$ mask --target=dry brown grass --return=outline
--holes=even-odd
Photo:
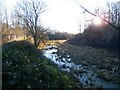
[[[77,64],[81,64],[85,66],[92,67],[94,71],[98,73],[98,75],[99,75],[104,78],[110,80],[111,80],[111,78],[116,80],[116,81],[120,82],[120,80],[117,78],[120,77],[120,59],[118,58],[118,54],[116,53],[111,52],[105,49],[95,48],[90,47],[86,46],[80,46],[80,47],[66,43],[62,44],[59,47],[59,52],[63,54],[63,55],[68,54],[72,57],[72,61]],[[112,71],[113,73],[113,69],[114,67],[116,71],[115,71],[113,75]],[[101,72],[104,71],[104,73]]]
[[[45,46],[53,45],[57,46],[64,43],[66,40],[45,40],[43,44],[43,42],[39,45],[39,49],[45,49],[47,47]]]

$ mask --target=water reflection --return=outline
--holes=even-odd
[[[66,57],[61,57],[61,55],[58,55],[58,50],[56,46],[47,46],[47,47],[44,51],[44,56],[50,60],[54,63],[58,65],[59,69],[64,70],[62,71],[66,71],[70,73],[70,72],[74,74],[73,75],[77,77],[78,79],[79,77],[80,82],[83,86],[84,87],[88,88],[89,87],[94,87],[109,88],[120,88],[120,85],[113,82],[111,82],[105,81],[105,80],[98,77],[97,74],[94,73],[91,69],[92,68],[85,68],[85,66],[81,65],[82,64],[77,65],[72,62],[72,57],[71,59],[69,55],[64,56]]]

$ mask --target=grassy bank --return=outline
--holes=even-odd
[[[59,47],[59,53],[64,56],[65,55],[67,54],[71,56],[72,57],[72,61],[77,64],[82,64],[82,65],[87,67],[88,68],[92,68],[98,75],[99,76],[104,79],[109,80],[113,80],[117,82],[120,82],[120,59],[118,57],[118,53],[113,53],[105,49],[95,48],[84,46],[79,47],[77,46],[66,43],[62,44]]]
[[[19,42],[14,42],[6,43],[2,45],[3,50],[2,55],[2,72],[3,78],[2,76],[3,84],[3,89],[21,89],[25,88],[32,89],[38,88],[43,89],[47,89],[64,88],[76,88],[80,87],[79,83],[77,79],[71,75],[67,74],[69,73],[59,71],[56,65],[52,63],[48,60],[43,57],[41,51],[34,47],[31,43],[24,41],[17,41]]]

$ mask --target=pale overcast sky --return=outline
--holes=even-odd
[[[79,32],[80,24],[82,16],[82,14],[83,10],[73,1],[75,0],[44,0],[42,1],[46,1],[47,4],[49,9],[41,15],[41,21],[43,26],[48,27],[51,29],[56,30],[63,31],[71,33],[77,33]],[[108,0],[82,0],[77,0],[78,2],[92,12],[93,12],[93,10],[97,7],[101,7],[106,5],[106,1]],[[7,5],[8,9],[12,9],[12,6],[15,5],[15,2],[20,0],[6,0]],[[107,1],[111,2],[116,1],[120,1],[118,0],[109,0]],[[10,10],[9,11],[10,13]]]

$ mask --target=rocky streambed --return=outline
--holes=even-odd
[[[76,64],[72,62],[72,57],[71,57],[68,55],[64,55],[64,57],[59,54],[58,55],[58,51],[57,46],[47,46],[45,50],[43,50],[44,54],[44,56],[50,60],[52,62],[56,64],[57,64],[58,68],[63,71],[65,71],[69,73],[71,73],[78,78],[80,82],[83,86],[83,87],[88,88],[90,87],[91,89],[91,87],[96,88],[120,88],[120,84],[117,83],[113,81],[108,81],[101,78],[92,70],[93,69],[89,67],[81,64]]]

